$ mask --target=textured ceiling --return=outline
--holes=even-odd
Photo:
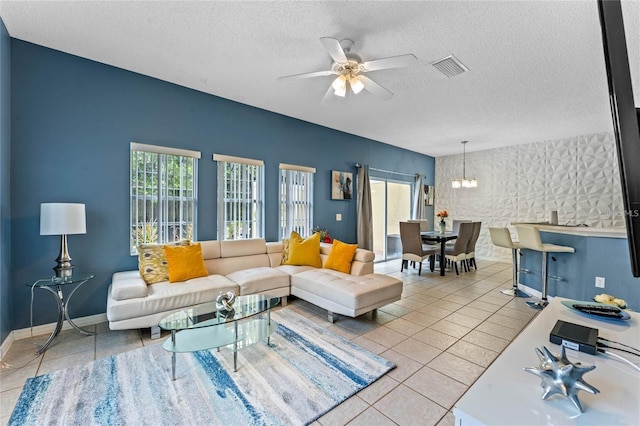
[[[303,120],[434,156],[461,153],[460,140],[469,140],[467,152],[612,130],[596,1],[368,1],[204,1],[194,2],[0,1],[0,15],[12,37],[48,47]],[[345,100],[336,98],[325,104],[319,103],[333,78],[328,77],[282,82],[276,81],[278,76],[329,69],[331,61],[318,39],[325,36],[356,41],[353,48],[365,61],[412,52],[419,59],[416,67],[370,72],[368,76],[395,94],[391,101],[381,101],[365,92]],[[640,105],[640,37],[630,35],[640,33],[640,0],[625,0],[623,6],[636,105]],[[461,60],[471,71],[449,79],[429,64],[451,54]]]

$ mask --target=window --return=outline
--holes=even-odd
[[[313,180],[315,168],[306,167],[284,164],[280,164],[280,238],[282,239],[290,237],[291,231],[295,231],[303,236],[307,236],[311,234],[313,223]]]
[[[164,243],[194,238],[196,233],[197,191],[197,161],[200,157],[200,152],[141,144],[132,142],[130,146],[131,159],[130,180],[131,209],[130,216],[131,233],[130,238],[130,251],[132,255],[137,254],[137,245],[144,243]]]
[[[264,237],[263,222],[264,211],[263,194],[263,181],[264,165],[263,161],[215,154],[212,160],[217,161],[218,177],[218,240],[231,240],[255,238],[260,238]]]

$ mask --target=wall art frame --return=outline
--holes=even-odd
[[[353,195],[353,188],[354,184],[353,177],[353,173],[347,172],[337,171],[333,170],[331,173],[331,200],[348,200],[352,199]]]

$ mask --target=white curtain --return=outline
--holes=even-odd
[[[363,165],[358,169],[357,178],[358,195],[357,212],[357,241],[360,248],[369,250],[373,250],[372,210],[371,190],[369,176],[369,165]]]
[[[423,174],[417,174],[415,180],[413,199],[412,219],[417,220],[425,219],[425,194],[423,188]]]

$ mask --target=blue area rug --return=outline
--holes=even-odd
[[[317,325],[287,308],[272,313],[272,319],[278,323],[277,331],[271,336],[271,346],[259,343],[238,352],[238,371],[233,373],[233,354],[230,350],[204,351],[187,354],[178,354],[176,366],[177,381],[171,380],[171,354],[156,345],[116,355],[80,366],[57,371],[27,380],[8,425],[252,425],[309,424],[395,367],[392,363]]]

